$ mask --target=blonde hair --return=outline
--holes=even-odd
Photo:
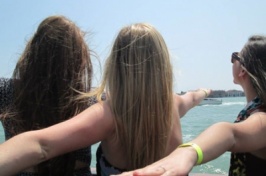
[[[172,88],[172,68],[167,47],[161,35],[155,28],[148,24],[142,23],[138,23],[123,28],[119,33],[115,41],[110,55],[107,60],[105,67],[105,71],[103,81],[98,90],[98,98],[105,89],[106,91],[111,110],[114,114],[116,125],[116,131],[117,137],[125,151],[125,157],[129,160],[129,165],[127,169],[133,169],[145,166],[165,156],[165,154],[172,122],[173,93]]]

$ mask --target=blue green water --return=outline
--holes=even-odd
[[[183,141],[185,142],[189,141],[194,138],[209,126],[217,122],[222,122],[220,121],[229,122],[233,122],[241,109],[246,105],[246,101],[245,97],[239,97],[235,98],[222,98],[223,102],[222,105],[212,105],[198,106],[192,109],[183,117],[181,121],[183,137]],[[222,174],[227,175],[229,166],[230,157],[230,153],[226,151],[226,153],[222,155],[216,159],[212,161],[202,165],[194,167],[192,172],[197,173],[201,173]]]
[[[198,106],[190,110],[181,120],[182,129],[183,137],[183,142],[187,142],[194,138],[209,126],[217,122],[225,121],[228,122],[233,122],[235,119],[238,113],[245,105],[245,97],[238,97],[236,98],[221,98],[224,102],[220,105],[210,105]],[[228,170],[229,166],[230,155],[229,151],[215,160],[199,166],[194,167],[192,173],[200,173],[219,174],[223,174],[227,175]],[[95,159],[95,152],[98,144],[92,145],[92,167],[95,167],[96,164]],[[0,143],[4,142],[4,134],[2,126],[0,124]]]

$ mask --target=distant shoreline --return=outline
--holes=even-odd
[[[236,97],[244,97],[245,95],[243,91],[239,90],[226,90],[228,91],[224,90],[212,90],[211,94],[207,97],[210,98],[224,98],[231,97],[229,98]],[[187,92],[182,91],[179,93],[176,94],[182,95],[186,93]],[[193,91],[195,91],[194,89]]]

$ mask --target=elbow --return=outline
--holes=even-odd
[[[195,96],[193,96],[192,101],[193,107],[197,106],[202,100],[202,99],[196,96],[195,95],[196,94],[192,94]]]
[[[30,152],[33,156],[31,158],[35,160],[36,164],[39,163],[40,163],[49,159],[49,148],[45,141],[44,141],[38,137],[37,131],[33,131],[29,132],[25,132],[27,133],[29,138],[27,146],[29,147],[29,145],[31,149],[29,150]]]
[[[236,134],[234,130],[234,124],[227,122],[221,122],[217,123],[217,124],[216,128],[222,132],[223,132],[221,137],[220,138],[222,142],[223,140],[223,145],[225,146],[227,151],[234,151],[237,143],[236,138],[237,140]]]
[[[49,150],[47,149],[49,148],[44,145],[40,145],[39,152],[38,157],[39,155],[39,161],[41,162],[45,161],[49,159],[48,155],[49,151],[48,153]]]
[[[192,107],[194,107],[198,105],[202,100],[203,98],[200,96],[199,96],[197,92],[188,92],[190,97],[191,97]]]

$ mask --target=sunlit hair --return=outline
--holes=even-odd
[[[266,36],[261,36],[257,35],[249,38],[248,42],[245,45],[241,52],[242,57],[243,59],[244,67],[250,76],[251,80],[251,82],[257,93],[263,102],[265,107],[266,107]]]
[[[14,86],[14,103],[7,113],[5,118],[11,118],[16,120],[14,122],[16,133],[44,128],[63,121],[72,117],[88,107],[88,101],[75,99],[78,94],[75,90],[85,92],[89,91],[91,86],[92,66],[88,47],[84,40],[84,33],[71,21],[65,17],[61,16],[50,16],[41,22],[32,38],[28,42],[24,51],[18,61],[13,74]],[[53,169],[63,169],[56,165]],[[48,169],[39,167],[40,170]],[[50,164],[52,169],[54,163]]]
[[[98,98],[104,90],[106,90],[112,111],[115,117],[117,137],[123,147],[126,151],[126,157],[130,164],[127,169],[133,169],[145,166],[165,156],[166,145],[167,145],[172,122],[172,107],[173,103],[172,76],[172,67],[170,61],[168,50],[163,38],[157,30],[149,24],[140,23],[124,27],[119,33],[114,43],[111,53],[106,62],[104,77],[100,89]]]

